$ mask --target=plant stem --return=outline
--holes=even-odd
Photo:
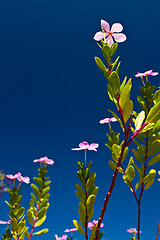
[[[41,197],[42,193],[40,192],[38,203],[36,213],[35,212],[35,217],[34,222],[33,222],[31,231],[29,235],[29,240],[30,240],[34,230],[36,221],[37,221],[37,216],[40,206],[41,201]]]
[[[158,227],[157,227],[156,240],[158,240],[159,231],[160,225],[160,219],[159,217]]]

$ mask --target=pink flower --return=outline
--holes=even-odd
[[[99,144],[93,143],[89,145],[88,142],[84,141],[85,142],[82,142],[79,144],[79,148],[73,148],[70,150],[87,150],[85,149],[90,150],[97,151],[96,147],[97,149],[99,146]]]
[[[49,165],[53,165],[54,163],[54,161],[50,159],[47,158],[49,157],[44,156],[46,157],[43,157],[39,159],[36,159],[32,162],[39,162],[44,163]]]
[[[21,174],[19,171],[17,174],[13,175],[6,175],[6,178],[11,179],[18,179],[19,176],[20,178]]]
[[[137,77],[141,77],[151,75],[151,76],[155,76],[159,74],[158,72],[153,72],[153,70],[149,70],[143,73],[139,73],[139,72],[134,76]]]
[[[71,228],[73,229],[67,229],[63,232],[70,232],[77,231],[77,229],[75,228]]]
[[[100,41],[100,40],[104,39],[104,42],[107,42],[110,46],[114,43],[113,38],[114,36],[115,41],[118,42],[123,42],[127,39],[126,38],[125,34],[119,33],[120,32],[123,30],[123,26],[119,23],[114,23],[111,28],[111,29],[110,31],[110,27],[109,23],[103,20],[101,20],[101,25],[102,31],[97,32],[94,36],[94,38],[96,41]],[[106,37],[108,38],[105,38]]]
[[[114,117],[111,118],[106,118],[102,120],[99,121],[99,123],[104,124],[105,123],[114,122],[118,120]]]
[[[127,232],[131,233],[135,233],[139,232],[135,229],[137,228],[131,228],[127,230]],[[141,234],[141,231],[140,232]]]
[[[62,235],[62,237],[58,237],[58,235],[55,235],[56,240],[66,240],[68,236],[66,235]]]
[[[97,220],[93,220],[93,221],[88,223],[88,228],[91,229],[92,229],[95,224],[98,224],[98,220],[96,221]],[[104,225],[105,224],[101,223],[100,227],[103,227]]]
[[[10,224],[11,220],[5,221],[0,220],[0,224]]]
[[[19,176],[17,179],[21,182],[23,182],[27,184],[31,183],[30,182],[30,178],[26,176],[25,177]]]

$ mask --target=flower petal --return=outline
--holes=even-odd
[[[109,36],[106,40],[107,44],[108,43],[111,47],[114,42],[112,36]]]
[[[111,32],[121,32],[123,30],[123,26],[119,23],[114,23],[111,28]]]
[[[139,73],[139,72],[134,76],[137,77],[143,77],[144,75],[144,73]]]
[[[113,33],[112,35],[114,38],[116,42],[124,42],[126,39],[126,35],[121,33],[116,33],[118,34],[114,33],[116,34]]]
[[[110,30],[110,26],[109,23],[104,20],[101,20],[101,27],[107,32],[111,31]]]
[[[89,146],[88,142],[84,141],[85,142],[81,142],[79,145],[80,148],[83,149],[87,149]]]
[[[100,124],[109,123],[110,119],[111,118],[106,118],[99,121]]]
[[[150,74],[154,71],[153,70],[149,70],[145,72],[144,71],[144,75],[152,75]]]
[[[104,38],[104,34],[100,31],[96,33],[93,38],[94,40],[99,41],[103,39]]]
[[[99,144],[93,143],[89,145],[88,150],[92,150],[97,151],[97,149],[95,149],[99,147]]]

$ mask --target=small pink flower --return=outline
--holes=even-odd
[[[127,232],[131,233],[135,233],[134,234],[138,232],[136,229],[137,228],[131,228],[127,230]],[[141,234],[141,231],[140,232]]]
[[[46,157],[43,157],[39,159],[36,159],[32,162],[39,162],[44,163],[49,165],[53,165],[54,163],[54,161],[50,159],[47,158],[49,157],[44,156]]]
[[[7,178],[12,180],[13,179],[19,179],[17,178],[21,176],[21,173],[19,171],[17,174],[13,175],[6,175],[6,179]]]
[[[62,235],[62,237],[58,237],[58,235],[55,235],[56,240],[66,240],[68,236],[66,235]]]
[[[5,221],[0,220],[0,224],[10,224],[11,220]]]
[[[23,182],[27,184],[31,183],[30,182],[30,178],[26,176],[25,177],[19,176],[17,179],[21,182]]]
[[[111,118],[106,118],[102,120],[99,121],[99,123],[104,124],[105,123],[114,122],[118,120],[114,117]]]
[[[115,41],[118,42],[123,42],[127,39],[126,38],[125,34],[119,33],[123,30],[123,26],[119,23],[114,23],[111,28],[111,29],[110,31],[110,27],[109,23],[103,20],[101,20],[101,25],[102,31],[97,32],[94,36],[94,38],[96,41],[100,41],[100,40],[104,39],[104,42],[107,42],[110,46],[114,43],[113,38],[114,36]],[[106,32],[103,32],[104,31]],[[108,38],[105,38],[106,37]]]
[[[88,223],[88,228],[91,229],[92,229],[95,224],[98,224],[98,220],[96,221],[97,220],[93,220],[93,221]],[[105,224],[101,223],[100,227],[103,227],[104,225]]]
[[[137,77],[141,77],[151,75],[151,76],[155,76],[159,74],[158,72],[153,72],[153,70],[149,70],[143,73],[139,73],[139,72],[134,76]]]
[[[67,229],[63,232],[70,232],[77,231],[77,229],[75,228],[71,228],[73,229]]]
[[[97,151],[96,147],[97,149],[99,146],[99,144],[93,143],[89,145],[88,142],[84,141],[85,142],[81,142],[79,145],[79,148],[73,148],[70,150],[90,150]]]

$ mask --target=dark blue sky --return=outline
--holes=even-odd
[[[111,180],[112,172],[108,165],[110,153],[105,146],[108,126],[98,124],[99,120],[111,116],[107,109],[115,109],[113,104],[109,101],[106,91],[106,80],[94,63],[94,56],[102,57],[101,52],[93,38],[94,34],[100,30],[100,20],[103,19],[112,24],[119,21],[124,27],[123,33],[127,35],[127,41],[120,44],[117,54],[121,56],[122,62],[120,72],[121,80],[126,76],[133,78],[132,96],[138,112],[140,108],[136,103],[137,90],[141,83],[134,75],[138,72],[143,72],[150,69],[160,72],[159,56],[160,52],[159,44],[160,34],[160,0],[146,1],[117,1],[106,1],[84,0],[80,1],[22,0],[6,0],[0,2],[0,158],[0,168],[11,174],[21,171],[23,176],[28,175],[31,179],[36,173],[37,164],[31,162],[36,158],[47,156],[55,161],[54,166],[49,167],[49,174],[52,180],[51,199],[48,217],[45,224],[50,230],[47,236],[42,236],[41,239],[54,239],[54,234],[62,235],[65,228],[73,228],[72,219],[78,219],[78,199],[74,193],[75,185],[78,181],[76,174],[77,168],[77,161],[83,161],[83,152],[73,152],[69,149],[77,146],[81,141],[96,142],[101,144],[97,152],[88,152],[88,161],[93,160],[93,171],[97,171],[97,184],[100,188],[95,209],[94,219],[98,219],[102,204]],[[136,203],[132,195],[119,176],[118,180],[108,207],[108,212],[105,216],[104,221],[105,240],[129,239],[129,234],[125,230],[131,227],[136,227],[137,221],[137,212]],[[160,213],[160,196],[159,192],[160,184],[156,179],[154,186],[144,194],[142,213],[142,238],[146,240],[155,238],[157,223]],[[30,193],[30,186],[24,186],[24,204],[27,209]],[[4,221],[7,217],[6,212],[2,210],[0,218]],[[159,77],[150,79],[158,86],[159,84]],[[112,127],[119,131],[118,122]],[[78,240],[82,239],[80,235],[76,234]],[[5,198],[0,198],[2,204]]]

